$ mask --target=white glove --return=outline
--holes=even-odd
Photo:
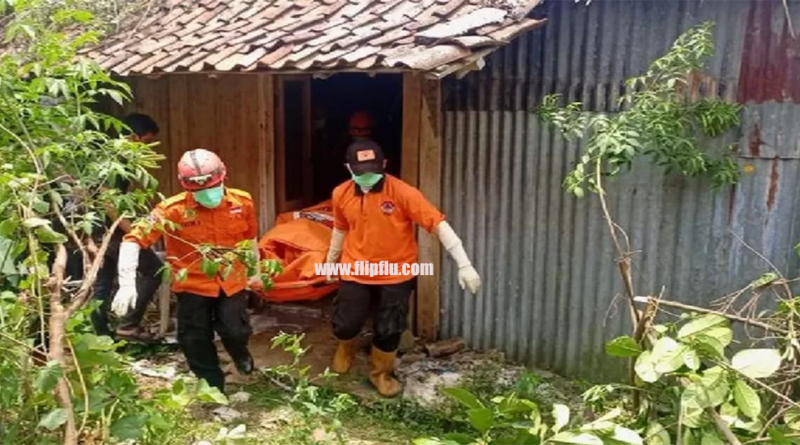
[[[135,306],[138,296],[136,284],[136,274],[138,266],[140,247],[137,243],[131,242],[122,242],[120,246],[120,251],[118,261],[118,278],[119,288],[113,300],[111,308],[116,315],[121,317],[128,313],[129,310]]]
[[[475,269],[472,265],[466,253],[463,248],[462,242],[447,222],[443,221],[436,227],[436,233],[443,246],[450,254],[458,266],[458,276],[459,284],[462,289],[468,288],[474,295],[480,289],[481,283],[480,277]]]
[[[344,239],[347,232],[340,229],[334,228],[331,238],[331,242],[325,262],[331,266],[327,271],[326,278],[326,282],[330,283],[334,281],[331,275],[331,271],[332,267],[337,261],[341,253]]]

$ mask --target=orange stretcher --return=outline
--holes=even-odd
[[[260,258],[278,260],[284,270],[273,279],[273,287],[258,294],[261,298],[274,302],[307,301],[320,299],[333,292],[338,288],[338,282],[326,283],[325,277],[316,275],[315,264],[324,264],[333,228],[333,215],[330,200],[299,211],[281,213],[277,218],[275,226],[264,235],[259,242]]]

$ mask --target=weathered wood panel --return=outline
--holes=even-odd
[[[441,114],[440,81],[424,80],[422,84],[422,97],[420,113],[419,170],[419,189],[434,206],[441,207],[441,157],[442,153],[441,132]],[[440,293],[441,245],[437,237],[420,231],[418,238],[419,248],[419,260],[420,264],[433,263],[435,274],[431,276],[420,276],[418,280],[417,323],[420,336],[430,341],[438,340],[440,313]]]

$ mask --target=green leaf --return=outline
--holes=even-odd
[[[698,380],[688,385],[681,396],[681,405],[686,407],[703,409],[708,408],[713,408],[720,405],[725,402],[729,393],[729,388],[725,379],[727,375],[719,366],[705,371],[702,377]]]
[[[682,445],[701,445],[700,440],[698,436],[699,432],[689,428],[685,428],[683,434],[683,438]]]
[[[800,431],[800,408],[793,407],[788,410],[784,415],[784,420],[788,428],[789,428],[795,431]]]
[[[211,278],[215,277],[218,272],[220,267],[219,263],[214,261],[207,258],[204,258],[201,265],[201,270],[207,277]]]
[[[228,400],[226,396],[216,387],[212,387],[204,380],[200,380],[198,384],[197,395],[198,400],[205,403],[216,403],[226,405],[228,404]]]
[[[715,430],[708,429],[703,432],[701,440],[701,445],[725,445],[722,439],[721,440]]]
[[[553,404],[553,413],[554,423],[552,428],[555,433],[559,432],[562,428],[568,424],[570,416],[570,409],[566,405],[560,404]]]
[[[62,367],[58,361],[52,360],[46,364],[46,366],[40,369],[36,377],[35,386],[37,390],[42,393],[48,393],[54,389],[59,379],[63,373]]]
[[[634,445],[643,445],[643,440],[639,434],[632,430],[621,426],[617,426],[614,430],[613,434],[610,439],[627,444]]]
[[[37,426],[42,427],[52,431],[58,428],[62,425],[67,422],[67,411],[61,408],[57,408],[50,412],[45,416],[41,420]]]
[[[762,408],[760,398],[757,392],[743,381],[741,380],[736,380],[734,384],[734,399],[741,412],[752,419],[756,419],[760,415]]]
[[[603,441],[598,437],[590,433],[583,433],[561,432],[548,440],[553,443],[577,445],[603,445]]]
[[[188,270],[184,268],[178,271],[176,275],[176,278],[178,282],[184,282],[186,279],[188,275]]]
[[[118,91],[112,90],[107,90],[107,95],[118,104],[121,106],[124,105],[124,101],[123,97]]]
[[[694,371],[698,370],[701,364],[699,356],[697,352],[693,349],[687,348],[683,356],[683,361],[686,366],[690,369]]]
[[[707,421],[704,409],[696,407],[689,407],[681,406],[681,413],[682,419],[682,423],[690,428],[699,428],[703,426]]]
[[[130,415],[116,420],[111,424],[110,431],[111,435],[121,440],[133,440],[137,439],[142,435],[144,426],[147,422],[148,418],[147,416],[136,416]]]
[[[58,244],[67,242],[68,239],[66,235],[59,233],[55,231],[49,226],[44,226],[38,227],[35,231],[37,237],[42,243],[53,244]]]
[[[726,345],[721,342],[719,337],[714,337],[704,334],[696,336],[693,340],[697,351],[698,352],[706,356],[719,359],[725,357],[725,349]]]
[[[16,232],[18,225],[14,220],[10,219],[5,219],[0,225],[0,235],[7,238],[12,236]]]
[[[452,445],[450,444],[458,445],[458,442],[448,441],[444,441],[434,438],[421,438],[413,440],[412,444],[415,445]],[[470,443],[472,442],[467,442]]]
[[[746,376],[755,379],[770,377],[779,369],[782,361],[780,352],[773,349],[749,349],[738,352],[732,359],[731,364],[732,368]]]
[[[30,218],[26,219],[23,223],[24,226],[28,228],[35,228],[45,226],[49,226],[50,224],[51,223],[47,220],[42,218],[34,217],[35,218]]]
[[[770,284],[779,278],[778,274],[772,272],[768,272],[763,274],[757,279],[752,282],[751,285],[752,288],[760,288]]]
[[[634,369],[636,373],[642,381],[649,383],[654,383],[662,376],[655,370],[655,364],[652,359],[650,351],[644,351],[636,360]]]
[[[448,433],[443,436],[444,439],[450,441],[454,442],[458,444],[468,445],[473,443],[474,439],[469,435],[462,433]]]
[[[648,445],[672,445],[671,440],[669,432],[659,423],[654,421],[649,424],[645,434],[645,443]]]
[[[468,418],[472,426],[482,434],[484,434],[494,426],[494,416],[492,410],[485,408],[479,408],[477,409],[471,409],[467,411]]]
[[[687,350],[687,347],[677,342],[671,338],[665,336],[656,341],[652,351],[652,359],[655,364],[655,371],[661,374],[672,373],[684,365],[684,354]]]
[[[620,336],[607,343],[605,349],[607,354],[616,357],[634,357],[641,354],[642,350],[634,339],[629,336]]]
[[[682,326],[678,333],[677,339],[682,339],[705,332],[713,328],[725,325],[726,327],[728,322],[727,319],[721,316],[712,314],[707,314],[697,318]]]
[[[484,405],[479,401],[477,397],[470,392],[462,388],[454,387],[442,389],[443,393],[454,400],[460,403],[464,406],[469,409],[479,409],[484,408]]]
[[[771,445],[794,445],[781,431],[774,427],[773,427],[768,430],[768,434],[771,440],[772,440]]]

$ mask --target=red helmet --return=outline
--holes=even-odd
[[[182,156],[178,163],[178,180],[183,188],[190,191],[199,190],[214,187],[222,183],[226,176],[226,168],[219,156],[212,152],[201,148],[189,151]]]
[[[372,117],[367,111],[359,111],[352,115],[350,119],[349,126],[350,133],[352,136],[365,137],[370,135],[373,122]]]

